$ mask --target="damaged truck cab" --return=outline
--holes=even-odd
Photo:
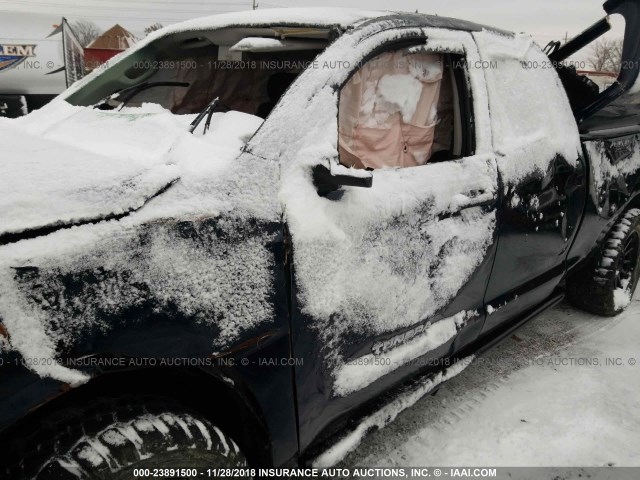
[[[622,14],[627,22],[623,60],[637,67],[624,70],[613,87],[584,98],[572,86],[590,84],[561,62],[609,28],[606,18],[563,47],[552,44],[545,53],[530,37],[440,16],[332,9],[273,10],[214,16],[162,29],[73,86],[52,103],[22,119],[0,122],[0,136],[6,151],[0,167],[0,313],[0,478],[124,478],[136,468],[185,467],[178,477],[197,478],[209,468],[306,465],[329,466],[340,462],[369,430],[382,427],[404,409],[464,369],[478,355],[530,319],[567,297],[578,306],[603,315],[616,315],[630,303],[640,275],[640,128],[638,119],[640,41],[638,0],[608,0],[606,14]]]

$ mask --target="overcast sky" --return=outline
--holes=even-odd
[[[603,16],[602,0],[397,0],[393,2],[382,0],[276,0],[264,1],[256,0],[259,8],[333,5],[333,6],[414,11],[466,19],[518,32],[530,32],[540,43],[563,37],[567,34],[571,37]],[[2,10],[48,13],[67,17],[71,20],[82,18],[94,21],[104,30],[117,22],[140,37],[145,27],[157,21],[166,25],[190,18],[230,11],[252,9],[252,0],[0,0],[0,29]]]

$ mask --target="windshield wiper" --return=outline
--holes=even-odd
[[[215,97],[205,108],[193,121],[190,125],[189,130],[190,133],[193,133],[198,126],[205,117],[207,117],[204,127],[203,134],[207,132],[210,126],[212,116],[216,108],[220,105],[228,110],[231,110],[228,106],[224,104],[219,101],[219,97]]]
[[[93,106],[95,108],[105,110],[110,110],[116,108],[110,106],[107,102],[116,95],[120,96],[121,95],[130,92],[121,101],[120,108],[123,108],[134,96],[143,91],[150,88],[166,86],[181,87],[187,87],[191,84],[187,82],[164,81],[152,82],[144,81],[137,84],[114,92],[105,97]]]

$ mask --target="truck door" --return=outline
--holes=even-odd
[[[483,298],[493,259],[495,238],[498,174],[488,138],[488,111],[481,71],[467,68],[469,61],[478,61],[476,47],[469,33],[432,29],[424,36],[399,39],[381,41],[374,35],[357,44],[361,57],[348,59],[353,67],[340,79],[317,80],[322,85],[339,84],[330,97],[324,87],[309,100],[308,76],[302,75],[280,108],[284,111],[298,98],[307,104],[305,115],[313,115],[313,125],[330,125],[331,131],[317,130],[288,166],[283,167],[281,196],[293,251],[293,356],[304,361],[295,368],[301,443],[303,450],[327,425],[418,371],[439,366],[438,361],[449,356],[459,344],[476,339],[484,320]],[[372,188],[346,186],[320,195],[311,175],[318,164],[330,165],[343,175],[369,175],[364,169],[351,169],[346,166],[374,167]],[[355,47],[344,45],[352,39],[346,34],[316,60],[319,65],[327,65],[334,53],[340,59]],[[362,129],[353,135],[345,130],[344,117],[365,109],[370,114],[356,116]],[[367,144],[367,149],[344,140],[342,137],[380,139]],[[359,91],[357,98],[344,99],[345,89]],[[441,96],[426,98],[437,89],[431,82],[440,82]],[[424,120],[437,111],[437,118],[412,124],[424,112]],[[277,110],[269,122],[278,122]],[[368,75],[379,75],[373,83]],[[400,149],[393,146],[402,139]]]
[[[546,56],[533,42],[531,38],[523,35],[503,36],[488,32],[479,32],[474,34],[482,58],[488,93],[493,139],[502,186],[499,221],[499,241],[494,266],[485,298],[488,313],[482,333],[490,331],[505,321],[525,312],[552,295],[565,273],[565,260],[583,212],[585,201],[586,177],[577,127],[565,93],[556,73]]]

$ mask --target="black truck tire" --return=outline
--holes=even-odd
[[[594,259],[584,268],[570,277],[567,283],[567,295],[572,304],[584,310],[603,316],[616,316],[627,308],[636,289],[640,275],[640,209],[631,209],[617,222],[603,243]]]
[[[142,406],[130,403],[124,405],[113,404],[96,412],[88,413],[57,426],[57,433],[54,438],[41,438],[42,442],[34,445],[10,471],[13,480],[32,478],[39,480],[128,480],[136,478],[151,478],[156,472],[163,478],[201,478],[209,476],[208,469],[230,469],[247,467],[247,460],[234,441],[205,418],[171,403]],[[186,469],[180,472],[176,469]]]

